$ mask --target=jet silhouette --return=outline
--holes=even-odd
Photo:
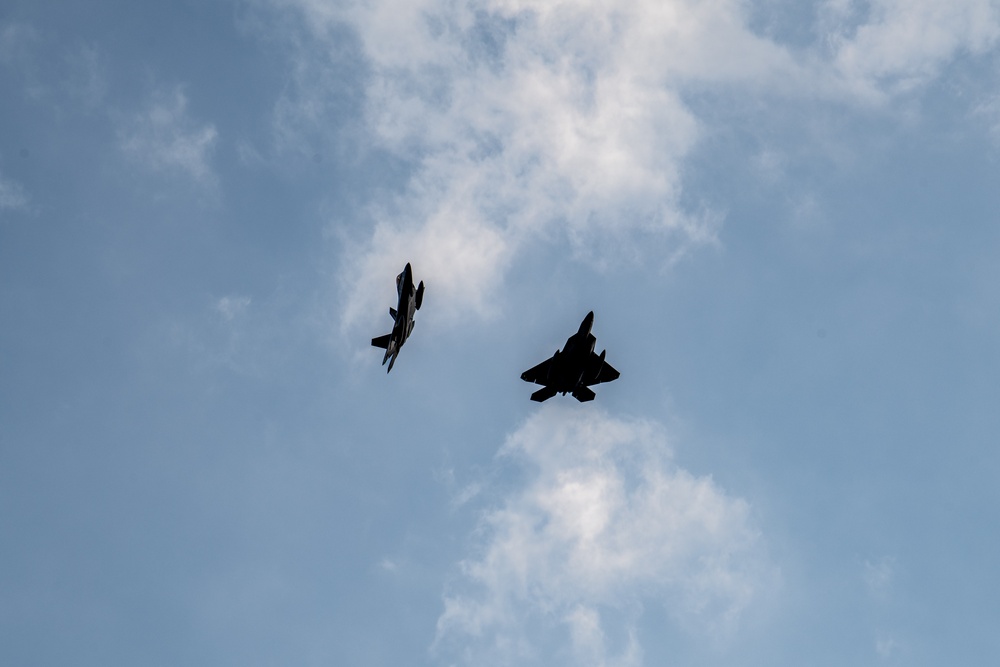
[[[421,306],[424,289],[423,281],[414,289],[411,265],[407,263],[402,271],[396,278],[396,283],[398,295],[398,303],[397,308],[389,307],[389,313],[394,321],[392,331],[388,334],[374,338],[370,341],[373,346],[386,350],[382,365],[389,361],[387,373],[391,370],[401,348],[412,331],[414,324],[414,314]]]
[[[568,338],[562,351],[557,350],[553,356],[521,374],[521,380],[545,386],[531,395],[531,401],[543,402],[558,393],[570,393],[580,402],[592,401],[596,396],[588,386],[604,382],[611,382],[619,377],[620,373],[605,361],[606,349],[598,355],[594,351],[596,339],[590,332],[595,314],[591,311],[584,319],[577,333]]]

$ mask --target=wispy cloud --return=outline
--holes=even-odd
[[[863,578],[869,593],[872,597],[880,601],[884,601],[889,594],[896,567],[895,559],[890,557],[884,557],[876,561],[865,561],[864,568]]]
[[[281,132],[325,118],[324,109],[344,98],[345,81],[330,64],[330,56],[353,44],[367,63],[364,81],[365,118],[373,143],[413,167],[405,189],[370,209],[372,233],[346,249],[342,266],[345,327],[378,310],[382,282],[408,260],[424,271],[448,314],[478,313],[484,317],[518,254],[531,242],[565,244],[570,254],[600,261],[624,252],[663,263],[694,245],[714,241],[719,219],[708,202],[689,201],[684,196],[685,162],[708,129],[687,101],[687,94],[710,90],[729,94],[830,102],[871,110],[932,79],[948,61],[963,53],[983,53],[997,44],[997,6],[988,0],[971,0],[963,3],[829,0],[819,14],[816,44],[792,47],[753,30],[750,4],[739,0],[606,2],[602,0],[565,0],[543,3],[497,0],[343,3],[321,0],[284,0],[277,5],[298,7],[312,31],[296,62],[293,91],[281,104]]]
[[[880,620],[875,629],[874,649],[878,657],[883,661],[895,663],[905,649],[905,641],[901,640],[897,633],[886,629],[886,625],[892,626],[890,613],[893,591],[898,565],[894,557],[884,556],[876,560],[865,560],[862,577],[868,594],[876,609]]]
[[[20,63],[27,59],[38,39],[37,31],[31,26],[23,23],[12,22],[1,24],[0,29],[0,64],[11,65]]]
[[[109,87],[107,79],[106,68],[101,52],[95,45],[80,45],[71,51],[66,57],[68,75],[63,86],[70,97],[80,101],[86,108],[97,108],[104,102]]]
[[[5,178],[0,173],[0,210],[7,210],[20,211],[27,210],[30,200],[22,185],[14,181]]]
[[[36,99],[44,95],[48,87],[42,82],[43,76],[39,71],[40,67],[37,54],[43,45],[41,37],[36,29],[29,24],[18,22],[0,23],[0,64],[10,68],[15,74],[16,80],[20,80],[25,94],[29,99]]]
[[[118,130],[119,144],[123,152],[139,163],[154,171],[172,171],[185,174],[204,187],[214,187],[218,180],[210,162],[217,138],[217,132],[213,124],[201,124],[190,117],[187,110],[188,99],[179,85],[169,89],[158,90],[151,96],[146,109],[124,122]]]
[[[282,347],[274,343],[275,329],[266,302],[262,308],[249,296],[234,294],[213,298],[196,317],[164,320],[155,331],[156,338],[150,349],[170,349],[178,353],[199,372],[225,369],[247,377],[259,376],[272,360],[276,350]]]
[[[436,649],[463,664],[551,664],[557,655],[573,654],[568,664],[607,665],[639,665],[642,653],[636,627],[643,603],[661,604],[680,627],[721,637],[734,628],[760,588],[774,576],[763,554],[763,544],[745,501],[729,496],[709,478],[698,478],[674,464],[663,430],[653,422],[617,420],[599,412],[554,407],[541,410],[507,440],[500,457],[522,466],[526,478],[508,493],[499,506],[485,513],[470,558],[461,563],[461,576],[445,595],[445,609],[438,622]],[[624,629],[625,643],[619,646],[604,639],[609,624]]]
[[[215,304],[215,309],[227,322],[231,322],[236,318],[244,313],[251,304],[251,298],[247,296],[225,296],[217,300]]]
[[[0,25],[0,65],[10,67],[15,73],[15,80],[19,80],[26,97],[37,103],[49,103],[61,111],[81,106],[88,111],[93,111],[104,103],[108,87],[105,58],[97,45],[81,43],[66,45],[51,33],[40,31],[30,24],[13,22]]]
[[[537,11],[511,4],[458,5],[428,2],[401,7],[378,2],[340,12],[328,3],[302,2],[313,26],[345,21],[355,29],[372,73],[366,88],[368,128],[379,146],[416,167],[407,189],[394,200],[371,209],[375,232],[347,254],[345,320],[349,325],[376,303],[380,280],[410,259],[421,269],[449,309],[486,315],[492,289],[499,288],[515,254],[529,242],[549,240],[565,242],[576,255],[607,257],[607,238],[617,238],[616,246],[631,234],[670,238],[672,247],[712,240],[714,217],[680,206],[680,161],[698,139],[698,125],[673,89],[659,85],[668,67],[660,46],[664,34],[647,31],[642,11],[566,3]],[[497,280],[478,280],[486,274]]]
[[[978,104],[973,108],[971,113],[972,117],[979,122],[984,124],[994,142],[1000,145],[1000,95],[991,95]]]
[[[825,36],[834,47],[833,65],[855,94],[863,98],[884,99],[894,94],[905,93],[937,76],[945,64],[962,53],[977,55],[994,49],[1000,36],[1000,4],[992,0],[964,0],[960,2],[939,2],[935,0],[873,0],[863,3],[829,0],[826,5],[828,10],[829,30]],[[858,5],[865,9],[863,22],[856,21]]]
[[[883,660],[887,660],[893,657],[899,651],[899,645],[893,638],[886,636],[880,636],[875,643],[876,654]]]

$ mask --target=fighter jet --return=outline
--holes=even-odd
[[[387,373],[391,370],[400,349],[414,328],[414,314],[421,306],[424,289],[422,280],[414,290],[411,266],[408,262],[402,271],[396,278],[396,283],[398,295],[398,303],[397,308],[389,307],[389,313],[394,321],[392,331],[388,334],[374,338],[370,341],[373,346],[386,350],[382,365],[389,361]]]
[[[558,393],[570,393],[580,402],[592,401],[596,396],[588,386],[604,382],[611,382],[619,377],[620,373],[605,361],[606,349],[598,355],[594,351],[596,339],[590,332],[595,314],[591,311],[584,319],[577,333],[568,339],[562,351],[557,350],[552,357],[521,374],[522,380],[545,386],[531,395],[531,401],[543,402]]]

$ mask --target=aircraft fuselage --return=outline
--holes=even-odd
[[[605,363],[605,351],[598,355],[594,353],[596,339],[591,332],[594,316],[591,311],[584,319],[576,333],[568,338],[562,350],[557,350],[551,358],[521,374],[521,378],[526,381],[544,385],[544,389],[539,390],[532,394],[532,400],[543,401],[558,393],[571,393],[580,401],[593,400],[594,394],[588,387],[594,384],[611,381],[619,376],[619,372]]]
[[[411,264],[407,263],[401,273],[397,275],[396,280],[398,299],[397,308],[390,308],[390,315],[394,320],[392,331],[389,334],[372,339],[372,345],[386,350],[382,363],[390,362],[387,372],[391,370],[397,355],[413,329],[415,312],[420,308],[423,294],[423,281],[414,289]]]

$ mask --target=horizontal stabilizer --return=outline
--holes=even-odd
[[[535,392],[530,396],[531,400],[538,402],[543,402],[554,396],[558,391],[554,388],[550,386],[549,387],[545,387]]]
[[[388,334],[374,338],[373,338],[371,342],[372,346],[384,349],[388,349],[391,340],[392,334]]]
[[[581,402],[585,402],[590,401],[594,399],[596,395],[593,391],[586,387],[580,387],[571,393],[577,400]]]

